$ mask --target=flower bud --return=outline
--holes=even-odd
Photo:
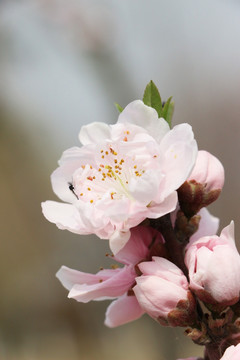
[[[178,267],[164,258],[156,257],[152,257],[153,261],[140,263],[138,266],[143,275],[136,278],[137,285],[133,288],[134,292],[141,307],[152,317],[165,326],[191,326],[195,321],[195,301],[193,295],[188,289],[188,282],[186,277]]]
[[[215,235],[202,237],[188,246],[185,257],[185,264],[189,270],[190,286],[191,290],[205,303],[214,305],[217,312],[217,306],[224,307],[235,304],[239,300],[240,286],[240,257],[236,248],[234,240],[234,225],[232,221],[229,226],[225,227],[219,237]]]
[[[178,190],[178,194],[180,206],[181,210],[185,213],[186,216],[191,217],[197,213],[201,208],[207,206],[216,200],[220,194],[224,183],[224,169],[220,161],[216,157],[209,153],[205,151],[198,151],[198,154],[196,162],[192,172],[189,177]]]

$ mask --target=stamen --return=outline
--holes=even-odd
[[[116,269],[120,267],[116,264],[111,264],[111,269]]]

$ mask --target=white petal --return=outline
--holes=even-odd
[[[52,185],[54,193],[62,200],[68,202],[72,203],[76,201],[76,197],[73,192],[69,188],[69,184],[71,184],[73,180],[73,175],[76,169],[77,169],[82,165],[86,165],[87,163],[94,164],[93,154],[93,150],[92,146],[87,146],[89,147],[84,147],[80,148],[76,147],[71,148],[65,151],[59,161],[59,167],[52,173],[51,178]]]
[[[74,233],[83,234],[88,234],[92,232],[86,229],[83,224],[78,211],[73,205],[68,204],[64,204],[53,201],[46,201],[41,204],[43,213],[47,220],[51,222],[56,224],[59,229],[65,229],[70,231]]]
[[[160,145],[160,151],[162,155],[163,172],[166,174],[165,178],[162,184],[162,189],[164,192],[165,196],[172,192],[173,190],[177,190],[188,177],[194,167],[198,151],[196,142],[193,138],[193,134],[191,128],[188,124],[182,124],[177,126],[173,129],[165,136]]]
[[[163,200],[160,204],[152,202],[148,208],[148,211],[146,217],[153,218],[155,219],[160,217],[176,209],[178,199],[176,190],[175,192],[174,190],[164,201]]]
[[[102,141],[110,138],[110,127],[106,123],[98,122],[94,122],[87,125],[82,126],[82,127],[79,134],[79,138],[80,142],[84,145],[95,143],[98,143]]]
[[[140,177],[131,178],[129,185],[129,191],[132,196],[139,202],[147,205],[153,200],[157,193],[159,188],[159,183],[161,178],[161,174],[159,171],[153,170],[148,170]]]
[[[128,241],[130,237],[130,232],[129,230],[127,231],[115,231],[111,236],[109,240],[109,244],[110,248],[114,255],[116,255],[125,245]]]
[[[147,130],[150,135],[159,143],[166,133],[170,130],[167,122],[163,118],[159,119],[158,115],[156,110],[150,107],[145,105],[141,100],[136,100],[127,105],[123,112],[119,115],[118,122],[121,123],[131,123],[142,127]]]

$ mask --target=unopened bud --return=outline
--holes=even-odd
[[[224,183],[224,169],[220,161],[216,157],[209,153],[205,151],[199,151],[194,169],[189,177],[182,185],[178,190],[178,195],[180,207],[187,217],[191,217],[197,213],[198,213],[201,208],[207,206],[216,200],[220,194]]]
[[[133,288],[135,294],[140,305],[147,313],[161,324],[165,326],[191,326],[196,322],[195,300],[192,294],[188,289],[188,283],[187,279],[181,270],[174,264],[163,258],[157,257],[153,257],[153,261],[149,262],[143,262],[138,265],[142,273],[142,276],[136,278],[137,285]]]

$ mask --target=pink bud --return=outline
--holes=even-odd
[[[206,303],[211,304],[224,306],[233,305],[239,300],[240,286],[240,257],[236,248],[234,240],[234,225],[232,221],[229,226],[225,227],[221,233],[220,237],[216,236],[217,235],[203,237],[189,245],[185,257],[185,263],[189,270],[190,287],[200,299]]]
[[[239,360],[240,358],[240,344],[239,344],[235,346],[233,345],[227,348],[220,360]]]
[[[224,184],[224,170],[223,166],[219,160],[214,156],[210,153],[206,151],[200,150],[198,153],[196,162],[192,172],[187,181],[195,180],[198,184],[204,184],[206,192],[217,190],[221,190]]]
[[[136,278],[137,285],[133,288],[134,292],[141,307],[152,317],[158,321],[163,325],[168,326],[187,326],[193,324],[195,317],[195,302],[191,293],[188,289],[188,282],[185,276],[177,266],[164,258],[156,257],[152,257],[153,261],[140,263],[138,266],[143,275]]]
[[[217,199],[221,192],[222,188],[224,184],[224,169],[220,161],[216,157],[211,154],[203,150],[198,152],[197,159],[195,165],[191,174],[181,187],[178,190],[178,194],[180,206],[184,213],[189,217],[190,217],[197,213],[202,207],[206,207]]]

